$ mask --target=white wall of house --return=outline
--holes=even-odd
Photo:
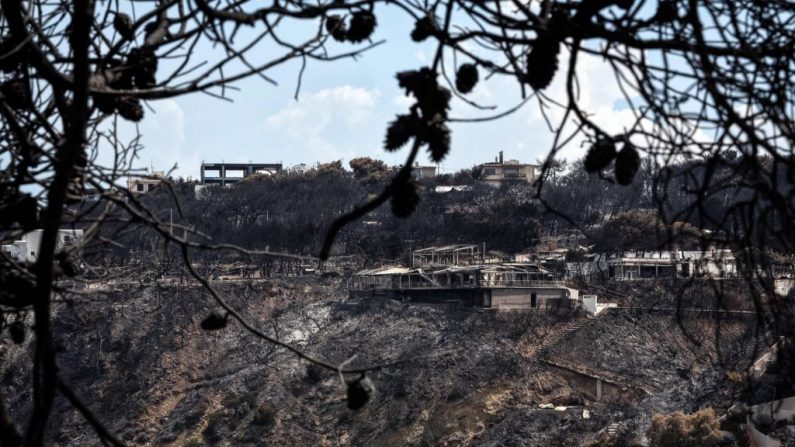
[[[36,230],[23,234],[20,239],[9,245],[3,245],[3,251],[19,262],[24,262],[33,263],[37,260],[43,232],[43,230]],[[59,229],[56,241],[56,252],[59,252],[82,238],[83,234],[83,230],[77,229]]]

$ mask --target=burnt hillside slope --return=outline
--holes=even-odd
[[[368,375],[374,389],[370,401],[359,412],[348,409],[339,376],[310,364],[247,333],[235,322],[218,331],[204,332],[198,324],[215,308],[206,293],[196,286],[179,285],[136,287],[119,285],[58,307],[56,325],[61,373],[103,421],[129,445],[501,445],[586,445],[606,435],[605,427],[611,423],[631,421],[630,430],[640,430],[654,411],[682,407],[681,396],[647,396],[643,402],[594,403],[592,396],[539,358],[539,346],[573,321],[585,318],[577,314],[496,313],[404,304],[387,300],[348,301],[338,279],[305,278],[249,284],[219,284],[226,297],[260,328],[330,362],[354,367],[408,360]],[[628,318],[609,314],[568,335],[553,350],[571,361],[610,369],[618,355],[631,363],[633,351],[621,342],[637,345],[641,336],[646,358],[636,363],[640,380],[665,370],[672,341],[648,334],[648,328],[661,325],[658,316],[639,314]],[[10,396],[9,408],[20,414],[29,411],[28,372],[21,367],[30,351],[7,345],[0,349],[3,396]],[[49,434],[52,444],[67,446],[99,445],[97,439],[79,415],[60,401]],[[724,379],[720,374],[666,374],[662,375],[666,389],[707,388]],[[716,364],[712,347],[704,345],[701,354],[684,354],[687,365],[700,371],[718,367],[728,370],[737,366]],[[717,394],[700,399],[697,405],[725,408],[733,396]],[[539,406],[549,403],[568,407],[557,410]],[[627,374],[625,369],[613,368],[615,375]],[[676,362],[667,369],[675,373],[680,366]]]

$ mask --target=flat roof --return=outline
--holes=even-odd
[[[524,163],[508,161],[502,163],[498,162],[489,162],[481,164],[481,166],[486,167],[497,167],[501,166],[520,167],[528,166],[537,167],[541,166],[529,163]]]
[[[204,163],[204,161],[201,165],[202,168],[208,168],[212,169],[218,167],[222,167],[236,169],[243,169],[248,167],[259,168],[282,168],[282,163],[228,163],[224,162],[216,163]]]
[[[403,274],[407,273],[416,272],[416,269],[412,269],[404,267],[397,267],[393,266],[391,267],[382,267],[370,269],[363,270],[356,273],[355,272],[355,276],[363,276],[386,275]]]
[[[452,244],[454,245],[428,247],[420,249],[414,250],[415,254],[435,253],[449,251],[455,251],[473,248],[478,248],[481,246],[477,244]]]
[[[368,269],[357,272],[354,276],[370,276],[389,275],[412,274],[418,274],[431,275],[439,273],[483,272],[493,273],[504,272],[531,273],[540,273],[545,274],[550,273],[550,271],[536,264],[522,263],[504,263],[500,264],[483,264],[463,266],[447,266],[443,268],[424,270],[420,268],[413,268],[393,266]]]

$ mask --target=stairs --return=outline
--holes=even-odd
[[[605,430],[606,432],[609,437],[614,437],[617,433],[620,427],[620,423],[616,422],[613,422],[607,426]]]
[[[580,318],[566,323],[566,324],[553,334],[545,338],[541,345],[538,347],[539,358],[546,358],[560,341],[571,334],[579,330],[592,321],[587,318]]]

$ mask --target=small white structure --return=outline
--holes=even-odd
[[[597,295],[582,295],[582,306],[585,311],[591,315],[595,315],[597,311]]]
[[[469,185],[451,185],[447,186],[443,185],[437,185],[434,189],[434,193],[447,193],[455,191],[458,192],[471,191],[473,186]]]
[[[422,166],[416,161],[412,169],[411,174],[412,178],[417,179],[432,178],[436,176],[437,169],[436,166],[431,165],[427,166]]]
[[[15,241],[11,244],[2,246],[2,251],[17,261],[22,262],[33,263],[37,261],[43,230],[39,229],[23,234],[20,240]],[[59,229],[56,242],[56,252],[62,251],[75,243],[83,237],[83,229]]]
[[[608,309],[617,307],[617,303],[599,303],[596,295],[583,295],[580,301],[583,309],[592,317],[597,316],[603,312]]]
[[[304,163],[300,163],[289,168],[289,172],[293,174],[305,175],[314,169],[316,169],[312,166],[308,165]]]

